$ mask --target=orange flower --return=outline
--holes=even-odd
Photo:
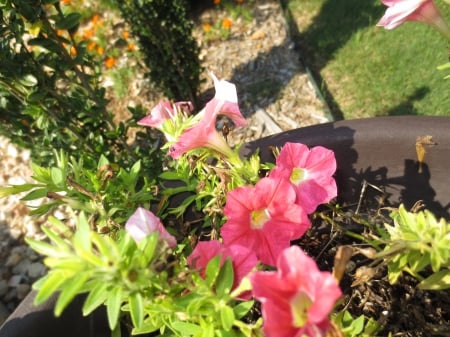
[[[92,23],[95,28],[99,22],[100,16],[100,15],[96,13],[97,14],[94,14],[91,20]]]
[[[136,48],[134,44],[133,43],[129,43],[127,46],[127,50],[130,51],[134,51]]]
[[[116,61],[117,60],[113,57],[107,57],[105,61],[105,64],[106,68],[110,69],[115,65]]]
[[[88,51],[93,51],[96,47],[96,43],[92,41],[88,43],[87,48]]]
[[[98,46],[97,49],[97,54],[102,55],[104,52],[104,48],[102,46]]]
[[[62,0],[62,3],[65,5],[69,5],[71,2],[71,0]]]
[[[88,29],[84,31],[83,35],[84,39],[88,40],[89,39],[93,37],[95,33],[93,28],[89,29]]]
[[[221,0],[214,0],[214,4],[217,5],[221,3]]]
[[[203,30],[207,33],[210,32],[211,28],[211,25],[209,23],[205,23],[203,26]]]
[[[125,31],[122,32],[122,36],[126,41],[129,37],[129,32],[125,30]]]
[[[236,0],[236,3],[240,4],[244,2],[244,0]]]
[[[70,51],[71,56],[75,56],[77,55],[77,51],[75,47],[73,46],[71,46]]]
[[[222,23],[222,27],[225,29],[230,29],[232,25],[232,21],[230,19],[226,18],[224,19],[223,19]]]

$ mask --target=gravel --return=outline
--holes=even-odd
[[[31,217],[25,203],[20,200],[23,194],[0,198],[0,325],[30,291],[32,283],[45,274],[46,270],[41,257],[28,247],[24,241],[25,236],[40,240],[42,236],[39,227],[45,220]],[[31,182],[30,157],[29,151],[19,149],[6,138],[0,136],[0,156],[2,169],[0,173],[0,186],[19,184]]]

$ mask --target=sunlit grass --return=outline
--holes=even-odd
[[[378,0],[289,0],[288,7],[293,15],[300,32],[299,39],[307,66],[312,68],[323,82],[322,86],[336,102],[336,106],[346,119],[375,116],[416,114],[421,115],[450,115],[450,80],[443,79],[449,72],[439,71],[435,67],[448,61],[448,43],[436,32],[424,24],[413,22],[409,22],[394,30],[388,31],[374,25],[384,12],[384,8]],[[438,1],[444,15],[450,19],[450,6]]]

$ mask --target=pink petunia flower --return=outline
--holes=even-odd
[[[234,274],[234,281],[232,289],[235,289],[240,283],[244,277],[248,275],[251,270],[255,267],[258,261],[254,252],[248,248],[239,245],[225,246],[220,242],[216,240],[212,240],[208,241],[199,241],[194,249],[187,259],[187,263],[192,267],[200,270],[200,275],[204,278],[206,267],[210,260],[216,256],[221,254],[221,264],[223,264],[227,258],[231,258]]]
[[[296,193],[296,203],[305,209],[308,214],[314,212],[318,205],[328,202],[337,195],[337,187],[333,175],[336,169],[336,162],[334,152],[321,146],[317,146],[310,149],[305,144],[293,143],[288,142],[282,148],[276,160],[276,167],[270,172],[269,176],[275,178],[281,178],[288,179],[294,185]]]
[[[220,80],[211,72],[210,74],[213,79],[216,92],[214,98],[207,103],[205,107],[205,115],[208,116],[208,119],[216,119],[218,115],[224,115],[231,119],[236,127],[246,126],[247,122],[246,119],[243,117],[239,109],[238,102],[237,93],[235,85],[225,80]]]
[[[148,235],[156,231],[159,232],[160,238],[166,241],[170,248],[174,248],[177,244],[175,237],[168,233],[158,217],[156,216],[150,211],[139,206],[134,213],[126,222],[125,229],[136,242],[140,241]]]
[[[302,208],[295,203],[296,198],[294,189],[291,183],[284,179],[275,179],[266,177],[262,179],[253,187],[245,186],[237,188],[227,193],[227,200],[224,209],[224,213],[227,219],[221,230],[221,233],[225,246],[238,245],[247,247],[255,252],[260,261],[273,267],[279,254],[290,245],[290,241],[301,237],[311,225],[307,215]]]
[[[215,75],[211,73],[214,82],[216,93],[214,98],[206,104],[205,108],[199,113],[201,120],[195,125],[185,130],[176,143],[171,148],[169,153],[175,160],[183,154],[190,150],[203,147],[211,148],[228,157],[234,155],[223,137],[216,131],[215,124],[218,115],[224,115],[230,118],[236,126],[242,126],[246,125],[246,121],[239,110],[236,89],[235,85],[224,80],[219,81]]]
[[[377,24],[377,26],[383,26],[387,29],[394,29],[406,21],[419,21],[427,24],[436,29],[450,40],[450,28],[438,9],[433,0],[381,0],[388,8],[383,16]]]
[[[183,154],[191,150],[192,150],[204,147],[212,149],[229,157],[235,155],[225,140],[217,131],[215,127],[215,121],[209,120],[204,116],[198,123],[184,131],[182,135],[178,139],[169,149],[169,153],[172,158],[177,159]]]
[[[173,105],[167,101],[163,101],[158,104],[151,110],[151,114],[143,118],[137,122],[137,124],[145,126],[153,127],[158,129],[162,129],[163,123],[167,120],[172,120],[177,112],[173,110]],[[191,102],[185,101],[187,102],[181,101],[174,104],[176,108],[182,109],[184,112],[189,113],[193,111],[193,106]]]
[[[262,314],[264,322],[263,330],[266,337],[282,337],[303,336],[314,337],[325,336],[327,330],[330,326],[329,315],[336,301],[342,293],[334,277],[328,272],[320,272],[314,260],[309,257],[297,246],[293,246],[283,251],[277,261],[277,271],[266,271],[256,272],[250,275],[250,280],[252,284],[254,297],[262,303]]]

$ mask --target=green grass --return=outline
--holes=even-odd
[[[449,57],[448,42],[438,33],[426,25],[416,22],[407,22],[395,30],[389,31],[375,25],[384,13],[385,8],[379,0],[287,0],[287,8],[298,31],[296,38],[301,47],[303,60],[314,72],[335,115],[347,119],[376,116],[413,114],[420,115],[450,115],[450,80],[443,79],[450,71],[437,71],[436,66],[447,62]],[[450,6],[441,1],[437,1],[445,17],[450,20]]]

